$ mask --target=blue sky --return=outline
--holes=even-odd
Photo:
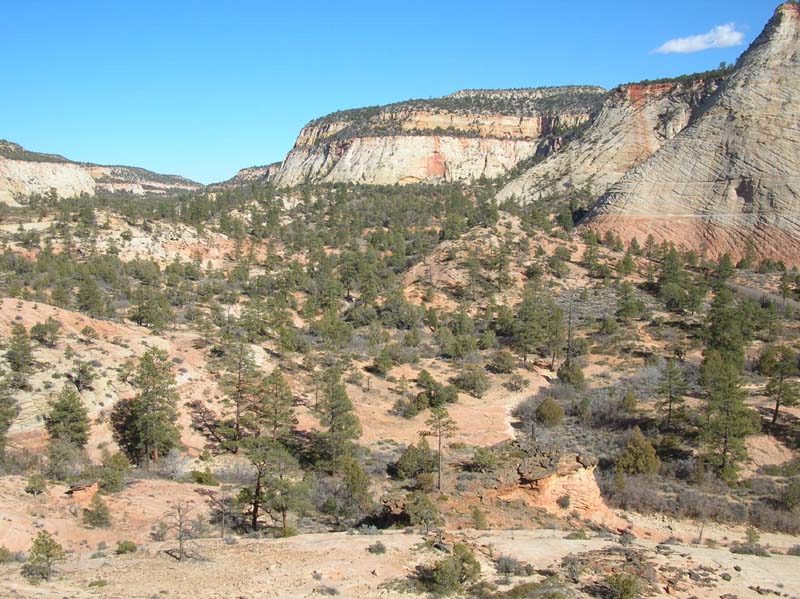
[[[592,83],[609,88],[625,82],[715,68],[722,61],[733,62],[762,29],[778,4],[775,0],[674,0],[670,2],[618,1],[470,1],[345,2],[333,0],[310,2],[181,1],[80,1],[0,0],[0,45],[4,84],[0,99],[0,136],[37,151],[59,153],[75,160],[140,166],[160,172],[180,174],[205,183],[226,179],[242,167],[282,160],[303,124],[313,118],[340,109],[443,95],[464,88],[495,88]],[[653,52],[670,40],[704,35],[666,45],[667,53]]]

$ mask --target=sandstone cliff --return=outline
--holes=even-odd
[[[603,89],[592,87],[562,87],[525,90],[468,90],[434,100],[415,100],[386,106],[344,111],[310,122],[301,132],[294,147],[282,164],[274,178],[275,185],[291,186],[306,182],[349,182],[375,184],[456,181],[469,181],[483,176],[492,177],[504,174],[521,161],[539,152],[547,153],[556,147],[564,134],[589,122],[596,113],[605,95]]]
[[[122,166],[107,166],[74,162],[58,155],[31,152],[14,143],[0,140],[0,203],[13,204],[25,201],[34,195],[46,195],[53,192],[60,198],[75,197],[83,194],[93,196],[99,191],[128,193],[137,195],[152,194],[161,194],[199,189],[202,185],[179,176],[158,174],[141,168]]]
[[[765,29],[738,61],[735,69],[694,122],[647,160],[630,171],[604,196],[590,215],[591,226],[604,230],[613,230],[626,239],[636,237],[641,240],[650,233],[658,240],[667,240],[705,251],[712,257],[728,251],[736,258],[743,253],[746,239],[752,239],[761,256],[800,265],[800,84],[800,5],[790,2],[780,6]]]
[[[699,78],[694,80],[622,85],[610,92],[598,116],[583,135],[560,151],[551,155],[508,183],[498,194],[498,200],[515,199],[526,202],[567,191],[571,188],[586,188],[594,198],[601,195],[631,168],[646,159],[665,143],[673,138],[693,120],[702,104],[719,86],[720,78]]]

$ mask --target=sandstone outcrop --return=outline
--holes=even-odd
[[[521,161],[538,153],[548,153],[558,146],[563,135],[589,122],[595,115],[606,93],[599,87],[561,87],[524,90],[468,90],[434,100],[416,100],[380,107],[342,111],[311,122],[300,133],[294,147],[281,165],[273,180],[277,186],[292,186],[307,182],[384,184],[424,182],[467,182],[482,177],[496,177],[506,173]]]
[[[665,143],[672,139],[692,121],[702,104],[720,86],[720,78],[699,78],[694,80],[621,85],[610,92],[599,114],[585,133],[561,150],[552,154],[511,181],[499,192],[498,199],[502,201],[513,198],[524,203],[583,187],[594,197],[600,196],[630,169],[650,156]]]
[[[196,190],[203,186],[195,182],[175,175],[162,175],[141,168],[124,166],[107,166],[73,162],[62,156],[51,154],[42,154],[28,151],[17,144],[0,140],[0,203],[15,205],[35,195],[47,195],[53,193],[60,198],[76,197],[82,195],[94,196],[99,191],[114,193],[121,192],[135,195],[171,193]]]
[[[629,523],[615,514],[606,504],[603,498],[594,473],[597,463],[596,458],[573,454],[563,454],[556,452],[534,451],[518,464],[515,472],[506,473],[498,479],[497,494],[498,499],[520,501],[532,507],[542,508],[552,513],[577,513],[583,518],[611,528],[622,530],[629,528]]]
[[[589,224],[600,231],[612,230],[628,240],[636,237],[641,241],[648,235],[694,248],[714,257],[728,251],[734,259],[741,257],[750,239],[760,257],[782,260],[789,264],[800,265],[800,83],[800,4],[789,2],[779,6],[769,24],[742,56],[718,92],[703,108],[697,119],[647,160],[630,171],[609,190],[589,216]]]

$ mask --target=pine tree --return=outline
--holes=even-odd
[[[33,360],[31,343],[26,329],[22,324],[15,322],[11,328],[11,335],[5,355],[11,370],[11,374],[10,381],[13,387],[18,389],[27,386],[28,377],[32,370]]]
[[[32,582],[37,583],[45,580],[49,580],[53,574],[55,563],[65,560],[65,553],[63,547],[55,541],[51,535],[46,530],[41,530],[38,534],[33,543],[26,562],[22,567],[22,574]]]
[[[679,410],[686,403],[683,397],[686,392],[687,387],[683,370],[675,360],[668,360],[662,371],[658,385],[657,392],[662,399],[656,403],[656,407],[661,413],[665,412],[664,421],[664,430],[670,430],[675,412]]]
[[[111,422],[115,439],[120,447],[134,462],[149,464],[149,461],[158,461],[159,457],[180,444],[180,432],[176,425],[177,417],[176,408],[178,397],[175,387],[175,379],[168,356],[162,349],[150,348],[139,359],[134,382],[139,391],[133,398],[120,400],[114,407],[111,416]]]
[[[67,384],[62,389],[57,398],[50,402],[50,411],[45,420],[45,426],[51,438],[66,441],[80,448],[85,447],[89,439],[90,426],[87,409],[83,403],[80,396],[73,385]]]
[[[298,421],[294,413],[292,392],[280,369],[276,367],[260,384],[257,391],[257,402],[254,407],[258,423],[261,429],[261,435],[266,436],[276,441],[282,441],[286,439],[296,425]]]
[[[340,374],[337,370],[329,369],[326,373],[323,391],[323,395],[318,407],[320,423],[328,429],[325,435],[328,447],[329,456],[335,465],[342,456],[349,453],[352,441],[361,435],[361,427],[351,402],[347,394],[345,386],[340,380]]]
[[[704,421],[701,428],[701,439],[708,449],[711,463],[715,465],[724,478],[729,479],[734,477],[737,463],[746,457],[745,437],[758,429],[752,413],[744,403],[746,392],[743,388],[743,382],[739,366],[718,352],[713,351],[706,356],[701,376],[701,381],[705,391]]]
[[[782,346],[769,346],[763,351],[759,360],[759,371],[770,378],[766,386],[766,395],[775,402],[771,421],[773,425],[777,422],[780,406],[794,406],[800,404],[800,387],[796,381],[791,380],[791,377],[797,377],[800,373],[798,366],[798,354],[788,347]]]
[[[279,443],[265,437],[246,438],[243,443],[244,451],[254,468],[254,475],[251,485],[243,488],[238,497],[239,503],[247,507],[251,529],[257,530],[262,512],[269,514],[275,522],[279,522],[284,535],[288,530],[288,513],[293,512],[302,512],[307,508],[309,491],[307,485],[300,479],[301,473],[297,460]]]
[[[437,441],[438,462],[437,471],[437,489],[441,492],[442,483],[443,451],[443,441],[453,436],[457,429],[456,423],[449,415],[446,409],[442,406],[431,408],[431,415],[426,421],[427,430],[423,431],[420,435],[435,437]]]
[[[92,499],[88,507],[83,511],[83,521],[85,525],[95,528],[108,528],[111,524],[111,515],[108,507],[97,492]]]
[[[706,339],[706,350],[719,353],[726,361],[732,362],[740,372],[744,364],[744,350],[746,343],[750,340],[751,332],[748,324],[744,322],[743,315],[735,303],[732,291],[723,287],[717,290],[711,304],[707,318],[705,333]]]
[[[0,378],[0,461],[4,458],[7,434],[13,422],[19,414],[19,407],[15,397],[13,396],[13,392],[11,384],[5,375]]]
[[[512,346],[522,357],[524,362],[527,362],[527,355],[537,351],[542,335],[540,328],[540,319],[537,300],[535,296],[532,292],[526,292],[523,297],[521,302],[517,309],[514,321],[512,327]]]
[[[87,273],[80,282],[76,298],[78,310],[94,317],[103,316],[105,312],[105,305],[102,293],[94,277]]]
[[[258,382],[258,373],[252,351],[243,339],[232,339],[224,347],[223,367],[225,371],[222,380],[222,387],[225,393],[224,404],[232,413],[232,422],[220,433],[230,439],[223,445],[236,454],[244,438],[253,432],[254,424],[252,417],[253,404]]]
[[[280,444],[275,444],[267,456],[269,464],[268,473],[263,483],[265,509],[275,521],[280,521],[282,533],[285,537],[288,532],[288,525],[287,521],[289,512],[302,512],[308,508],[309,489],[305,482],[299,479],[302,474],[297,460]]]

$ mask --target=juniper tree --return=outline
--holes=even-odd
[[[615,464],[615,471],[627,474],[653,474],[659,471],[660,465],[660,461],[653,446],[637,426],[627,441],[625,448]]]

